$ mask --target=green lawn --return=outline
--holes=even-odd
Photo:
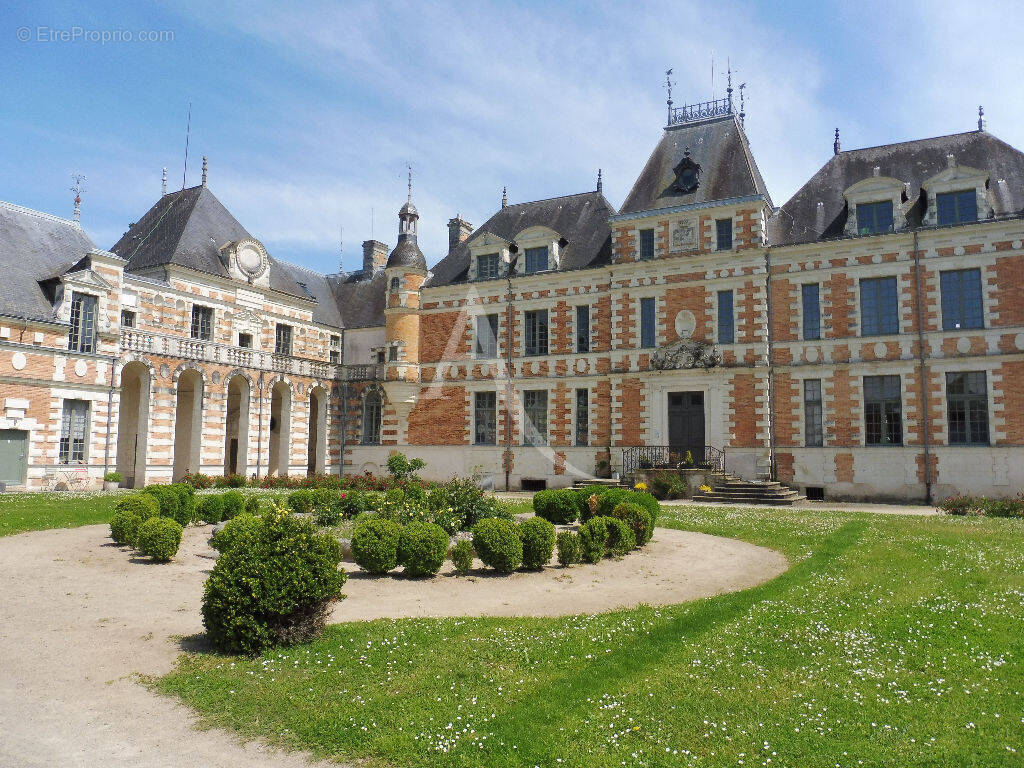
[[[805,511],[772,512],[678,507],[661,516],[660,524],[736,537],[782,550],[794,563],[786,574],[756,589],[670,608],[637,610],[561,619],[464,619],[381,621],[334,626],[316,643],[249,659],[201,654],[183,655],[175,672],[155,683],[160,690],[177,695],[202,713],[206,723],[340,759],[364,759],[371,765],[418,766],[1020,766],[1024,754],[1024,520],[902,517]]]
[[[116,492],[75,493],[69,492],[0,493],[0,537],[26,531],[73,527],[108,522],[113,513],[113,506],[120,494]]]

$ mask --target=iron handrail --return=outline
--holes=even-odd
[[[707,445],[703,446],[703,456],[693,456],[692,448],[671,445],[649,446],[627,446],[622,449],[622,474],[627,477],[635,475],[639,470],[656,469],[704,468],[721,473],[725,472],[725,449]],[[686,460],[686,453],[690,453],[691,461],[688,468]]]

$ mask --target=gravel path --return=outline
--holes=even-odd
[[[109,543],[107,526],[88,526],[66,530],[41,531],[0,538],[0,764],[6,768],[132,768],[179,768],[183,766],[275,768],[315,765],[302,753],[284,753],[259,743],[241,744],[234,735],[218,730],[196,731],[194,714],[173,699],[155,694],[137,682],[137,675],[159,676],[169,671],[181,649],[179,639],[202,631],[199,609],[203,582],[216,554],[208,546],[209,527],[187,529],[179,556],[170,564],[152,565]],[[333,621],[353,621],[384,616],[491,615],[553,615],[607,610],[624,605],[674,603],[755,585],[780,574],[787,566],[784,556],[743,542],[660,528],[648,548],[621,561],[500,578],[479,574],[465,578],[443,575],[429,582],[355,575],[344,588],[348,596],[334,612]]]

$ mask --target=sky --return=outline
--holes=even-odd
[[[361,241],[372,238],[395,244],[398,209],[406,198],[406,165],[412,164],[414,200],[420,212],[420,245],[432,265],[447,251],[447,221],[457,213],[479,226],[498,209],[505,185],[512,203],[593,190],[601,167],[606,197],[618,208],[658,140],[665,122],[665,69],[673,68],[675,105],[724,96],[726,64],[733,68],[734,85],[746,84],[746,130],[775,204],[782,205],[830,156],[836,126],[847,149],[973,130],[983,104],[990,133],[1024,148],[1024,108],[1019,32],[1024,26],[1024,2],[887,1],[809,2],[718,0],[711,2],[366,2],[244,3],[186,0],[170,3],[4,1],[0,6],[0,200],[71,218],[73,173],[86,174],[81,223],[98,247],[108,248],[159,198],[161,169],[167,167],[170,191],[182,187],[187,114],[191,102],[187,186],[199,184],[202,155],[209,156],[209,188],[274,257],[327,272],[361,267]]]

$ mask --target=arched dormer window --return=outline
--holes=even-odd
[[[382,399],[379,390],[375,388],[365,390],[362,407],[362,425],[361,444],[366,445],[375,445],[380,444],[381,432]]]

